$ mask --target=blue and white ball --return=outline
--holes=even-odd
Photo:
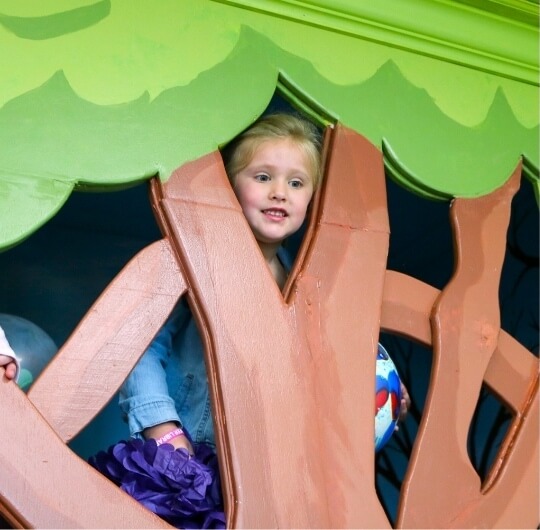
[[[380,343],[377,351],[376,368],[375,403],[375,451],[379,451],[388,441],[392,435],[395,429],[399,415],[402,396],[400,378],[393,362],[388,353]]]

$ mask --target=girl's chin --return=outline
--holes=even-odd
[[[266,236],[261,235],[257,237],[256,238],[259,245],[271,246],[275,246],[277,247],[282,244],[282,243],[288,236],[289,235],[283,236],[270,236],[266,235]]]
[[[285,229],[287,230],[277,230],[259,231],[255,232],[255,236],[258,242],[267,245],[275,245],[279,246],[282,242],[298,230]]]

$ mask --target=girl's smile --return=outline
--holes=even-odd
[[[287,214],[286,213],[284,210],[278,209],[267,209],[269,210],[264,210],[264,213],[267,215],[272,216],[283,217]]]

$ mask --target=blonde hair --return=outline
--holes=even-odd
[[[273,139],[290,139],[297,143],[303,150],[307,157],[312,170],[313,186],[315,190],[320,183],[322,171],[321,164],[321,136],[315,125],[309,121],[296,115],[281,113],[267,115],[261,118],[237,137],[223,149],[222,153],[224,158],[226,172],[233,185],[234,177],[250,163],[256,150],[263,142]]]

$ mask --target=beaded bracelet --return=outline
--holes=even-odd
[[[164,443],[166,443],[175,438],[184,435],[184,433],[182,429],[178,428],[176,429],[171,431],[156,440],[157,446],[159,446]]]

